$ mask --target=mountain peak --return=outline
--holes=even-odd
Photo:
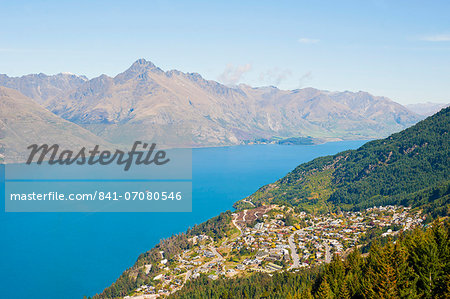
[[[140,58],[133,63],[131,67],[138,68],[150,68],[157,67],[150,61],[145,60],[147,59],[141,58]]]
[[[115,79],[121,81],[125,81],[130,79],[147,72],[150,71],[156,73],[162,73],[163,71],[151,62],[142,58],[137,60],[126,70],[126,71],[116,76]]]
[[[135,61],[126,72],[139,73],[141,73],[150,70],[152,70],[163,71],[150,61],[145,60],[145,59],[142,58]]]

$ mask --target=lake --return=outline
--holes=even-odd
[[[85,295],[92,296],[111,284],[124,270],[133,265],[139,255],[153,247],[160,239],[183,231],[224,211],[232,209],[232,204],[257,190],[261,186],[274,181],[283,176],[299,164],[324,155],[334,154],[344,150],[358,148],[366,141],[344,141],[315,145],[298,146],[278,145],[256,145],[193,149],[192,213],[166,213],[5,213],[3,208],[0,214],[1,264],[1,276],[0,293],[2,298],[81,298]],[[4,184],[1,184],[2,203],[4,207]]]

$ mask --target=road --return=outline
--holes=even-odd
[[[218,260],[218,261],[222,261],[225,260],[222,255],[218,252],[214,246],[209,247],[209,249],[214,253]]]
[[[295,234],[296,234],[302,231],[303,230],[298,230],[291,234],[288,239],[289,246],[291,250],[291,256],[293,261],[293,265],[288,269],[294,269],[299,267],[300,266],[300,262],[298,254],[296,250],[296,246],[294,242],[294,238]]]
[[[192,270],[188,270],[186,273],[186,274],[184,281],[184,285],[190,277],[192,273]]]
[[[209,264],[225,260],[222,255],[218,252],[214,246],[210,246],[209,249],[213,252],[216,257],[212,260],[206,263],[199,268],[206,268]],[[192,270],[188,270],[186,273],[184,280],[184,284],[185,284],[192,274]]]
[[[325,242],[323,243],[325,247],[325,263],[330,263],[331,261],[331,255],[330,248],[327,241],[323,241]]]
[[[249,210],[244,210],[243,221],[244,222],[247,220],[245,219],[247,214],[247,212]]]
[[[242,235],[243,231],[242,233],[242,230],[238,224],[237,226],[236,219],[235,217],[232,221],[233,225],[240,231],[240,235]],[[247,210],[244,210],[243,215],[243,220],[241,221],[245,222],[245,219],[247,214]]]
[[[242,200],[242,201],[250,204],[254,207],[256,206],[252,203],[252,202],[245,199]]]
[[[240,231],[240,235],[238,236],[241,236],[243,232],[242,231],[239,225],[237,225],[236,220],[237,219],[233,219],[232,222],[235,227]]]

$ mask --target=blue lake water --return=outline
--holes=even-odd
[[[184,231],[189,227],[202,222],[224,211],[231,209],[233,203],[252,193],[263,185],[274,181],[283,176],[299,164],[320,156],[332,154],[361,146],[366,141],[347,141],[305,146],[261,145],[193,149],[193,193],[192,212],[188,213],[5,213],[3,208],[0,214],[0,259],[1,263],[0,284],[0,293],[2,298],[81,298],[85,295],[91,296],[108,286],[126,269],[132,265],[140,254],[150,249],[162,238]],[[0,183],[1,203],[4,207],[4,185]]]

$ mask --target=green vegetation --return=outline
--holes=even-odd
[[[364,258],[361,253],[354,251],[343,261],[335,255],[330,264],[296,273],[284,272],[271,275],[256,273],[246,277],[229,279],[223,278],[213,281],[203,276],[197,279],[187,282],[183,289],[173,294],[170,298],[321,298],[447,298],[450,294],[450,246],[449,221],[439,223],[436,221],[431,227],[425,230],[417,229],[410,233],[405,233],[395,243],[390,241],[382,245],[376,242],[372,246],[368,256]]]
[[[247,277],[232,279],[219,278],[218,280],[213,281],[202,275],[197,279],[190,281],[179,291],[169,298],[187,298],[191,299],[198,298],[289,298],[289,293],[293,299],[292,293],[307,287],[311,281],[316,279],[318,274],[316,269],[304,271],[300,274],[295,274],[287,272],[280,273],[276,272],[271,276],[267,274],[257,273]]]
[[[374,206],[399,205],[413,207],[412,211],[426,215],[424,223],[431,223],[432,219],[447,219],[440,222],[436,221],[425,231],[418,229],[411,233],[394,234],[395,241],[382,236],[388,229],[397,232],[400,228],[392,225],[381,228],[375,227],[361,235],[361,250],[365,253],[354,252],[342,259],[334,257],[331,263],[293,272],[258,273],[230,278],[219,276],[217,280],[211,280],[202,274],[199,278],[188,280],[181,289],[170,296],[174,298],[423,298],[449,298],[450,290],[449,212],[450,186],[450,144],[449,140],[450,118],[450,107],[408,129],[384,139],[370,142],[356,150],[343,152],[333,156],[322,157],[301,165],[283,178],[272,184],[266,185],[247,198],[236,203],[235,207],[239,209],[259,207],[264,204],[277,204],[283,207],[283,219],[289,226],[297,223],[290,213],[304,211],[310,214],[331,212],[335,215],[347,210],[359,211]],[[156,275],[165,273],[165,269],[174,267],[174,258],[185,251],[209,243],[219,244],[227,238],[238,233],[233,225],[231,212],[225,212],[191,229],[187,233],[174,236],[162,241],[154,248],[140,256],[134,266],[123,273],[115,283],[93,298],[117,298],[130,294],[142,284],[153,286],[160,284],[159,279],[150,279]],[[238,261],[240,257],[254,255],[244,246],[226,256],[229,261]],[[188,241],[194,236],[207,235],[200,245]],[[312,215],[308,215],[297,224],[304,228]],[[162,265],[161,250],[167,263]],[[153,265],[147,274],[144,269],[149,265]],[[273,213],[269,212],[268,217],[273,218]],[[216,268],[207,273],[215,273]]]
[[[322,157],[299,166],[286,176],[275,183],[264,186],[246,199],[257,205],[264,203],[286,204],[299,207],[310,212],[327,211],[327,205],[338,206],[343,209],[360,209],[380,205],[393,204],[424,208],[435,216],[446,216],[449,212],[450,174],[448,170],[450,165],[450,141],[449,137],[450,123],[450,108],[447,108],[408,129],[384,139],[369,142],[357,150],[347,151],[332,156]],[[242,208],[243,200],[234,205],[238,209]]]
[[[141,254],[134,265],[128,269],[109,287],[104,290],[101,294],[96,294],[93,299],[108,298],[120,298],[129,294],[138,287],[143,284],[153,285],[155,282],[150,279],[150,277],[162,272],[159,262],[161,259],[161,251],[164,251],[164,257],[168,259],[169,265],[176,255],[193,246],[187,239],[196,235],[203,234],[210,236],[214,240],[219,240],[227,236],[230,231],[234,231],[234,227],[230,227],[231,219],[231,212],[227,211],[217,216],[212,218],[207,221],[188,230],[188,232],[173,236],[163,240],[153,248],[145,253]],[[144,265],[152,265],[148,274],[144,273]]]

